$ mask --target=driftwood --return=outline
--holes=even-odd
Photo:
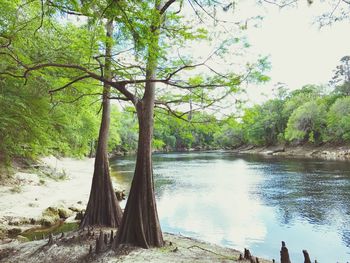
[[[282,245],[280,253],[281,259],[281,263],[291,263],[288,250],[284,241],[282,241]]]
[[[304,259],[304,263],[311,263],[310,257],[307,251],[308,250],[303,250],[302,253],[303,251]]]

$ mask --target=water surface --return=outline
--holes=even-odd
[[[319,263],[344,262],[350,261],[350,162],[307,159],[295,159],[255,156],[244,156],[220,152],[214,153],[183,153],[157,154],[153,156],[157,204],[162,230],[166,232],[177,233],[241,250],[245,247],[249,248],[254,255],[271,259],[279,259],[280,241],[285,240],[293,262],[303,262],[302,250],[307,249],[313,260],[317,259]],[[116,181],[128,190],[134,170],[135,157],[122,157],[111,162],[113,174]]]

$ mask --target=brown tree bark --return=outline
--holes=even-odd
[[[136,105],[139,124],[139,138],[135,171],[122,222],[117,234],[116,244],[125,243],[131,244],[145,248],[163,246],[164,243],[157,212],[154,191],[153,173],[152,164],[152,151],[153,123],[155,83],[147,83],[145,95],[143,99]],[[148,74],[154,75],[154,72],[149,72]]]
[[[114,192],[110,176],[108,153],[108,143],[110,120],[110,102],[109,98],[110,94],[110,86],[106,84],[104,86],[102,108],[102,116],[96,153],[93,178],[92,183],[89,200],[84,217],[80,225],[81,228],[91,225],[100,225],[114,227],[118,227],[120,224],[122,216],[122,211],[118,201]],[[106,26],[107,33],[105,66],[104,67],[104,74],[106,78],[110,78],[111,74],[111,54],[112,44],[110,40],[113,32],[113,20],[109,20]]]

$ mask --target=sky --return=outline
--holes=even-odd
[[[306,1],[299,1],[299,6],[292,8],[280,8],[273,5],[265,4],[262,6],[258,6],[255,1],[244,1],[239,8],[238,15],[243,17],[252,14],[260,14],[264,17],[259,27],[248,26],[247,33],[248,41],[251,45],[252,51],[264,55],[268,55],[272,67],[271,71],[267,73],[271,78],[271,82],[260,87],[252,86],[248,89],[248,98],[255,102],[260,102],[267,99],[260,93],[264,94],[269,98],[273,95],[272,89],[276,83],[284,83],[286,87],[292,90],[300,88],[306,84],[325,84],[332,78],[334,69],[338,65],[341,58],[346,55],[350,55],[350,21],[338,22],[330,26],[320,28],[319,24],[315,23],[315,18],[330,7],[315,3],[309,6]]]

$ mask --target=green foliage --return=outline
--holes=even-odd
[[[243,131],[242,124],[238,122],[233,118],[229,118],[226,120],[222,121],[222,125],[219,128],[214,134],[214,141],[215,145],[219,148],[223,148],[230,149],[235,148],[241,146],[244,142],[244,135]]]
[[[300,89],[293,91],[286,97],[285,102],[284,108],[282,113],[284,117],[288,119],[290,117],[294,110],[295,110],[303,104],[313,99],[319,98],[320,96],[320,90],[317,86],[311,85],[308,85],[304,86]]]
[[[137,149],[138,135],[138,124],[136,116],[136,113],[129,108],[124,111],[121,115],[121,119],[119,119],[120,127],[118,131],[119,135],[121,139],[121,144],[116,148],[120,148],[123,151],[134,151]]]
[[[0,127],[0,151],[9,156],[23,156],[33,158],[41,154],[57,153],[67,155],[67,154],[80,156],[86,154],[89,149],[89,142],[96,139],[98,118],[96,106],[92,107],[86,107],[92,102],[90,98],[86,98],[74,104],[60,104],[54,107],[51,102],[45,87],[41,86],[40,82],[30,81],[24,86],[22,82],[15,79],[2,79],[0,82],[0,121],[2,125]]]
[[[328,136],[328,140],[332,141],[345,142],[350,142],[350,97],[343,97],[345,98],[340,98],[336,100],[329,110],[327,117]]]
[[[214,137],[215,132],[217,132],[219,128],[215,117],[207,114],[197,112],[192,114],[191,120],[187,121],[168,115],[161,114],[159,113],[155,121],[154,137],[153,146],[158,150],[172,151],[177,150],[185,150],[193,148],[198,149],[209,149],[216,148]]]
[[[108,147],[109,152],[110,152],[116,148],[117,148],[117,146],[121,144],[122,140],[121,135],[121,131],[123,128],[120,121],[122,119],[122,115],[117,108],[113,105],[111,105],[111,113],[110,120],[111,118],[109,134]]]
[[[245,139],[248,143],[256,145],[273,145],[277,143],[281,139],[281,135],[284,131],[287,121],[286,117],[282,113],[284,105],[284,101],[276,99],[274,100],[270,100],[262,105],[258,105],[246,110],[243,119],[243,126]]]
[[[82,156],[89,153],[91,142],[96,140],[100,115],[96,114],[98,110],[98,104],[94,103],[97,97],[81,96],[87,90],[95,92],[97,88],[95,82],[89,80],[72,85],[72,89],[65,89],[58,93],[53,93],[51,98],[48,91],[64,85],[77,75],[76,70],[65,70],[61,68],[47,68],[40,71],[27,72],[26,79],[20,77],[23,73],[22,62],[31,65],[43,61],[62,63],[88,63],[90,52],[87,46],[97,50],[97,43],[91,43],[91,34],[83,27],[79,28],[69,24],[63,25],[47,18],[41,20],[41,16],[35,15],[41,12],[41,6],[40,1],[31,1],[22,5],[20,1],[2,1],[0,4],[2,13],[0,21],[0,44],[4,46],[2,59],[0,63],[0,87],[0,155],[3,154],[7,159],[16,156],[35,158],[40,155],[54,154]],[[21,59],[21,63],[16,62],[15,58]],[[11,43],[11,48],[6,47],[7,43]]]
[[[322,136],[324,133],[326,126],[326,106],[322,103],[313,100],[303,104],[295,110],[289,119],[288,122],[285,134],[286,139],[291,141],[293,140],[297,140],[313,142],[322,142]]]

